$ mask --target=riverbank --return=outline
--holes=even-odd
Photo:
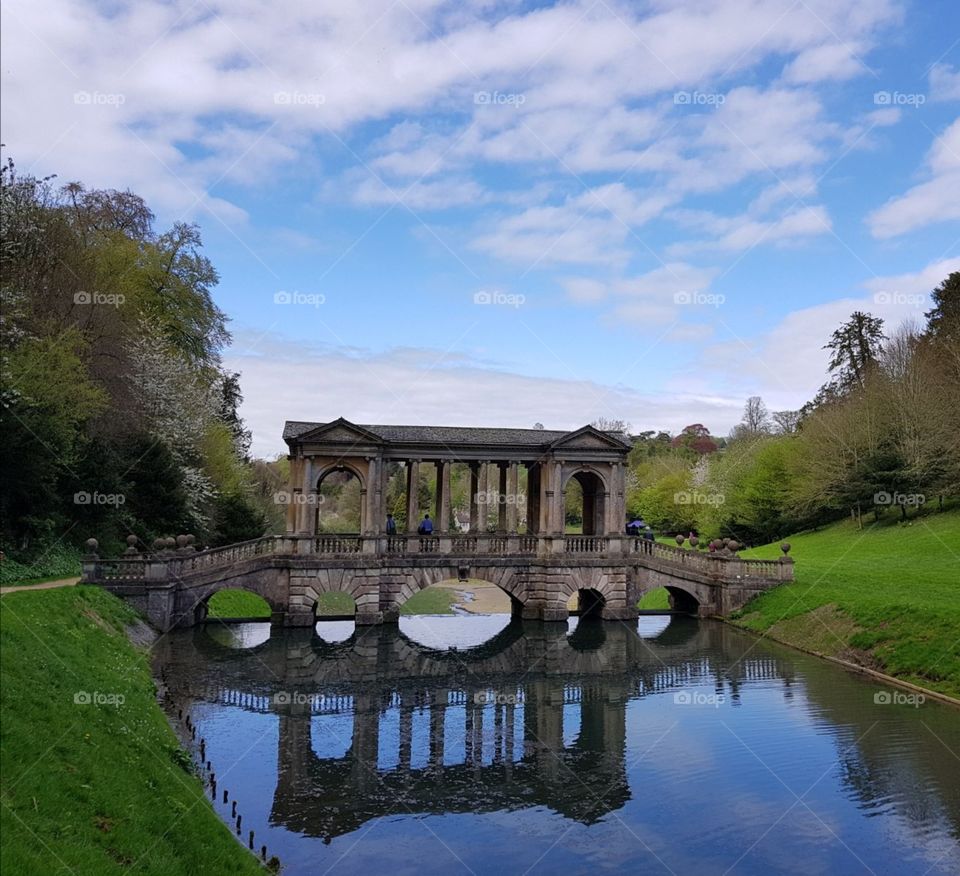
[[[98,588],[81,586],[8,594],[0,600],[0,650],[4,679],[0,699],[3,718],[0,734],[0,829],[4,833],[0,867],[6,873],[49,873],[118,874],[133,871],[150,874],[264,873],[258,862],[234,838],[210,805],[188,754],[181,747],[158,704],[143,647],[134,646],[127,634],[128,626],[147,633],[131,608]]]
[[[735,624],[804,650],[871,669],[921,687],[960,698],[960,511],[923,514],[902,525],[891,515],[877,523],[866,523],[861,531],[850,521],[790,537],[791,555],[795,560],[795,580],[759,597],[729,619]],[[743,552],[745,557],[770,558],[780,555],[778,543]]]

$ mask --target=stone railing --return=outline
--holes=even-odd
[[[130,555],[114,560],[101,560],[96,554],[94,541],[83,564],[83,581],[110,583],[163,581],[230,566],[259,557],[272,556],[279,558],[312,556],[353,558],[400,557],[411,559],[418,555],[462,557],[573,556],[615,560],[640,561],[644,558],[678,569],[682,568],[719,580],[748,579],[788,581],[793,579],[793,561],[786,554],[777,560],[741,559],[733,548],[723,547],[714,551],[669,545],[632,536],[544,535],[508,535],[496,533],[468,534],[436,533],[430,536],[412,534],[367,536],[352,534],[322,534],[315,536],[268,536],[219,548],[196,552],[190,547]]]
[[[607,552],[609,543],[607,538],[594,536],[566,536],[564,543],[564,552],[570,554],[602,554]]]
[[[316,538],[313,546],[315,554],[334,555],[342,555],[357,554],[362,551],[363,539],[359,536],[343,536],[325,535]]]

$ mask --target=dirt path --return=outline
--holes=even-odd
[[[80,577],[72,577],[30,585],[13,585],[4,587],[0,587],[0,595],[5,595],[9,593],[24,591],[30,591],[51,589],[76,585],[80,581]]]

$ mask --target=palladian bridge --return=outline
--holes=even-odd
[[[149,552],[139,552],[134,536],[124,557],[113,561],[100,558],[93,538],[83,568],[83,581],[100,584],[133,604],[161,631],[204,621],[209,598],[221,589],[242,588],[259,594],[270,604],[275,624],[312,627],[321,594],[345,591],[355,600],[357,625],[397,622],[401,605],[415,593],[440,581],[478,578],[491,582],[510,596],[513,616],[529,620],[565,621],[574,595],[581,615],[620,620],[636,617],[636,603],[647,591],[665,586],[673,609],[703,616],[723,615],[742,607],[751,597],[793,577],[793,561],[786,554],[778,560],[745,560],[736,555],[740,545],[726,538],[707,551],[692,538],[687,548],[679,535],[677,547],[625,534],[626,459],[631,447],[623,435],[587,426],[572,431],[424,426],[356,425],[342,418],[328,423],[288,422],[284,430],[290,465],[285,534],[197,552],[188,536],[159,540]],[[334,475],[352,475],[359,483],[359,531],[347,534],[323,532],[319,525],[324,481]],[[387,533],[388,485],[399,468],[406,472],[405,531]],[[454,527],[451,474],[455,464],[469,469],[469,519]],[[573,488],[582,492],[582,534],[565,533],[566,495]],[[422,470],[434,467],[436,484],[427,507],[421,507]],[[426,512],[435,520],[432,534],[419,534],[417,526]]]

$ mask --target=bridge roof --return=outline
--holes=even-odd
[[[428,425],[366,425],[354,424],[342,419],[329,422],[286,421],[283,433],[284,440],[290,443],[316,430],[339,423],[357,428],[380,438],[384,443],[449,445],[453,444],[519,446],[527,446],[533,448],[546,448],[564,438],[589,429],[597,432],[590,427],[573,430],[559,430],[483,427],[438,426]],[[622,433],[604,432],[603,434],[629,448],[629,442]]]

